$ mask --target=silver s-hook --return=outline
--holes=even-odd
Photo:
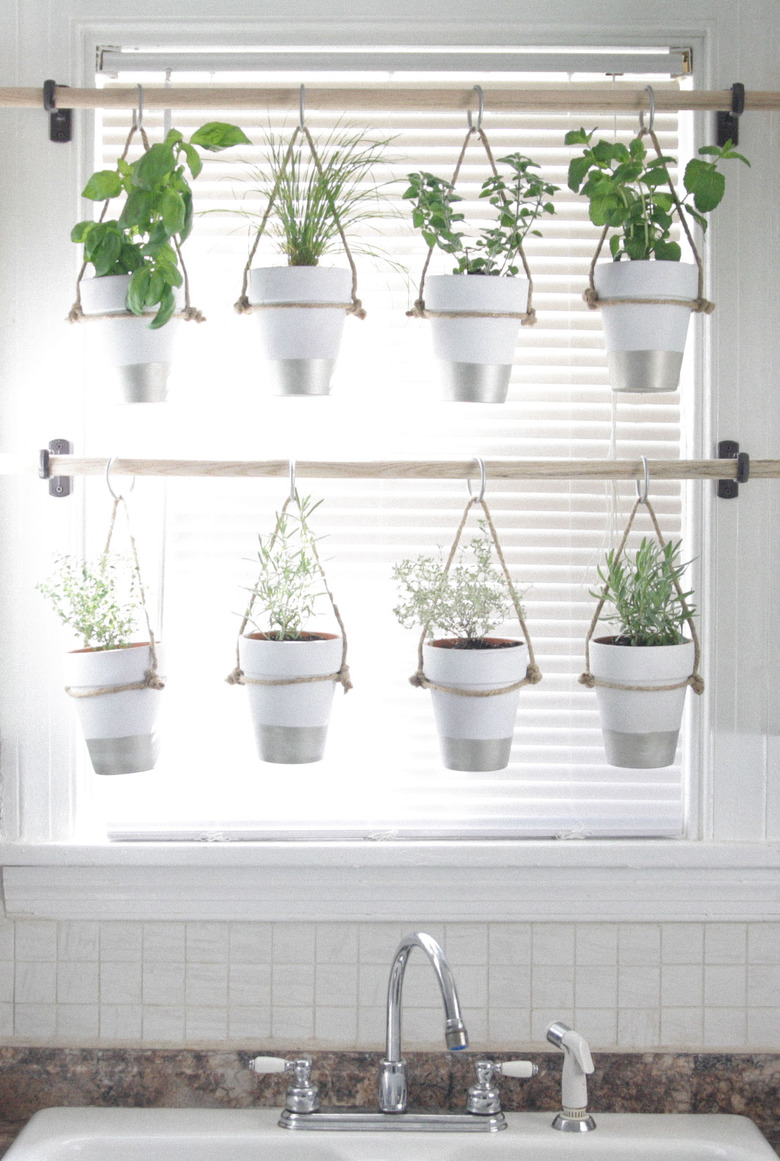
[[[648,94],[649,104],[649,122],[646,131],[652,134],[654,130],[655,106],[655,99],[653,87],[647,84],[644,91]],[[640,109],[639,117],[640,127],[640,131],[645,129],[644,120],[644,111]]]
[[[649,484],[649,470],[647,457],[640,456],[643,472],[643,476],[642,480],[636,480],[636,491],[638,501],[643,504],[647,504],[648,500]]]
[[[484,93],[480,85],[474,85],[474,90],[477,94],[478,98],[478,108],[476,125],[473,124],[472,114],[472,110],[467,110],[468,127],[470,131],[479,133],[482,129],[482,125],[484,112]]]
[[[296,459],[290,459],[289,464],[289,497],[290,501],[294,502],[296,498]]]
[[[305,127],[305,85],[301,83],[299,91],[299,127],[302,131]]]
[[[137,86],[138,99],[137,100],[137,108],[133,114],[133,128],[139,132],[143,132],[144,95],[143,97],[143,85],[139,83]]]
[[[113,499],[117,501],[125,499],[125,495],[116,493],[112,485],[110,475],[112,466],[116,457],[112,456],[107,462],[105,470],[105,478],[108,489]],[[135,477],[132,477],[131,483],[127,493],[132,492],[135,486]]]
[[[478,456],[475,458],[480,470],[480,483],[479,492],[476,498],[477,503],[481,504],[484,500],[486,485],[486,470],[484,460]],[[472,491],[471,481],[467,478],[467,486],[470,497],[475,498]]]

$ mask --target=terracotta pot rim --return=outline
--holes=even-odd
[[[479,652],[482,646],[462,648],[459,643],[467,639],[452,637],[450,638],[440,638],[425,642],[427,646],[445,649],[457,649],[461,652]],[[519,639],[499,637],[487,637],[480,639],[489,643],[492,648],[498,647],[505,648],[522,646],[526,643]],[[489,648],[481,651],[488,652],[493,650]]]
[[[592,643],[623,648],[647,649],[658,648],[679,648],[693,643],[691,638],[685,638],[682,642],[660,645],[639,645],[621,641],[619,635],[611,635],[592,639]]]
[[[137,648],[150,647],[150,641],[133,642],[123,646],[114,646],[109,648],[103,647],[83,647],[78,649],[67,651],[71,654],[81,654],[86,653],[105,654],[113,652],[118,653]],[[160,642],[155,642],[155,646],[159,646]]]
[[[251,633],[243,635],[245,640],[255,640],[273,644],[307,644],[316,643],[319,641],[341,640],[341,634],[326,632],[317,632],[303,633],[300,637],[294,638],[288,638],[280,640],[274,636],[262,632],[256,631]]]

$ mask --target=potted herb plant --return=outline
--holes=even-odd
[[[139,576],[131,562],[114,553],[105,552],[92,562],[69,556],[58,557],[51,577],[36,587],[51,604],[58,618],[81,639],[83,646],[65,655],[66,690],[75,700],[92,766],[97,774],[110,775],[152,770],[157,762],[159,746],[157,726],[163,680],[159,675],[160,645],[152,640],[133,642],[142,603]]]
[[[684,194],[675,191],[668,168],[675,159],[648,151],[642,132],[627,145],[613,141],[592,141],[595,131],[588,133],[582,128],[566,134],[566,144],[584,146],[583,153],[570,161],[568,187],[588,198],[591,222],[607,231],[614,229],[609,242],[612,260],[593,265],[591,286],[585,296],[590,305],[604,304],[603,323],[610,379],[614,390],[626,392],[673,391],[677,388],[691,310],[709,312],[713,307],[703,299],[701,263],[681,262],[681,246],[670,236],[676,211],[693,247],[693,240],[686,222],[686,215],[705,233],[709,222],[706,216],[722,202],[726,180],[717,166],[731,158],[750,164],[728,141],[723,147],[705,146],[687,163],[683,177]]]
[[[509,760],[520,688],[489,696],[465,696],[449,690],[461,690],[472,695],[516,685],[525,676],[528,657],[524,641],[492,634],[520,606],[517,590],[510,589],[507,577],[493,565],[485,521],[480,521],[480,533],[462,548],[448,571],[442,554],[403,560],[393,567],[393,577],[399,589],[399,602],[393,612],[402,626],[422,631],[422,671],[411,681],[430,687],[443,764],[448,770],[491,771],[505,768]]]
[[[408,174],[409,186],[403,196],[412,203],[412,221],[431,250],[437,247],[456,260],[452,274],[430,276],[425,283],[425,301],[421,285],[418,309],[432,320],[434,351],[440,363],[445,398],[452,401],[503,402],[506,398],[521,317],[530,315],[530,278],[520,273],[525,263],[521,246],[528,235],[540,236],[534,224],[543,216],[555,213],[551,199],[558,189],[536,174],[537,163],[517,152],[500,159],[498,163],[507,167],[508,174],[494,173],[481,185],[479,197],[487,200],[495,213],[491,223],[472,239],[464,233],[464,215],[455,208],[460,199],[452,182],[427,172]]]
[[[278,512],[273,534],[258,537],[258,577],[249,591],[250,597],[238,643],[238,668],[227,680],[247,686],[259,757],[266,762],[293,764],[314,762],[323,758],[336,680],[349,689],[345,660],[345,643],[338,610],[333,606],[341,632],[314,632],[307,627],[322,597],[330,596],[316,550],[316,540],[309,521],[320,503],[294,493],[294,502]]]
[[[200,127],[187,142],[179,131],[171,128],[163,142],[154,144],[132,163],[121,157],[114,169],[93,173],[81,195],[98,203],[125,196],[119,217],[80,221],[72,230],[71,240],[83,246],[84,264],[93,268],[95,277],[79,281],[79,298],[70,315],[71,319],[92,315],[101,316],[104,357],[117,369],[126,402],[152,402],[164,400],[175,332],[173,319],[178,307],[187,300],[185,274],[180,249],[192,230],[194,201],[186,170],[194,180],[201,171],[203,163],[198,149],[215,152],[249,140],[240,128],[231,124],[212,122]],[[190,309],[189,316],[202,321],[200,313]]]
[[[272,391],[282,395],[329,395],[347,313],[364,314],[356,293],[356,271],[347,239],[364,223],[385,213],[372,175],[383,156],[387,143],[361,130],[338,128],[317,144],[302,124],[288,141],[268,133],[266,165],[251,174],[266,200],[266,210],[260,221],[245,272],[244,285],[236,309],[253,312],[257,318]],[[257,245],[267,226],[287,264],[252,267]],[[319,264],[334,251],[346,252],[350,268]],[[359,243],[355,252],[377,254],[376,250]]]
[[[673,764],[688,683],[701,693],[701,679],[694,673],[696,653],[692,618],[696,610],[687,603],[692,593],[683,591],[680,583],[687,565],[679,562],[680,543],[667,542],[661,547],[655,540],[643,539],[632,560],[631,556],[611,550],[597,572],[604,588],[590,594],[605,602],[610,611],[599,618],[617,626],[617,633],[589,641],[589,670],[595,682],[607,760],[614,766],[638,768],[664,767]]]

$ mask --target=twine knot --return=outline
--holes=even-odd
[[[150,669],[145,671],[144,680],[144,687],[155,690],[161,690],[165,688],[165,680],[158,674],[156,670]]]
[[[415,302],[412,308],[406,312],[406,317],[417,318],[426,318],[426,311],[424,299],[420,298],[415,301]]]
[[[700,674],[694,672],[689,679],[689,683],[694,693],[698,695],[703,694],[705,687],[704,681]]]
[[[345,662],[342,666],[338,674],[338,680],[342,686],[345,694],[349,692],[353,687],[349,667]]]
[[[409,683],[416,688],[426,688],[428,684],[427,679],[422,671],[418,670],[408,679]]]
[[[538,666],[534,663],[530,663],[527,668],[526,673],[526,679],[529,684],[534,685],[539,683],[542,679],[542,673]]]
[[[521,326],[534,327],[537,322],[537,315],[535,309],[532,307],[526,314],[521,321]]]
[[[181,313],[181,318],[185,321],[193,321],[199,323],[206,322],[206,317],[198,308],[191,306],[186,306]]]
[[[590,286],[582,292],[582,298],[590,310],[594,310],[598,309],[599,303],[599,297],[594,287]]]
[[[579,683],[588,688],[595,688],[596,680],[590,672],[583,672],[578,679]]]
[[[226,683],[233,685],[241,685],[245,684],[244,675],[243,671],[237,666],[225,679]]]
[[[251,310],[251,305],[246,294],[240,296],[234,305],[234,310],[239,314],[249,313]]]
[[[84,316],[83,310],[80,302],[76,301],[71,308],[66,317],[66,321],[70,323],[75,323],[81,321]]]
[[[353,298],[352,302],[347,309],[347,313],[352,315],[361,320],[366,318],[366,312],[363,307],[362,302],[359,298]]]
[[[692,309],[695,313],[711,314],[715,308],[715,304],[707,299],[700,297],[695,300]]]

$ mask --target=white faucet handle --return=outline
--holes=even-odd
[[[502,1062],[495,1064],[495,1070],[505,1077],[525,1079],[538,1075],[538,1066],[530,1061],[524,1060],[514,1060],[512,1061]]]
[[[286,1071],[288,1067],[288,1061],[283,1058],[271,1056],[259,1056],[249,1060],[249,1068],[256,1073],[261,1074],[267,1074],[282,1073]]]

